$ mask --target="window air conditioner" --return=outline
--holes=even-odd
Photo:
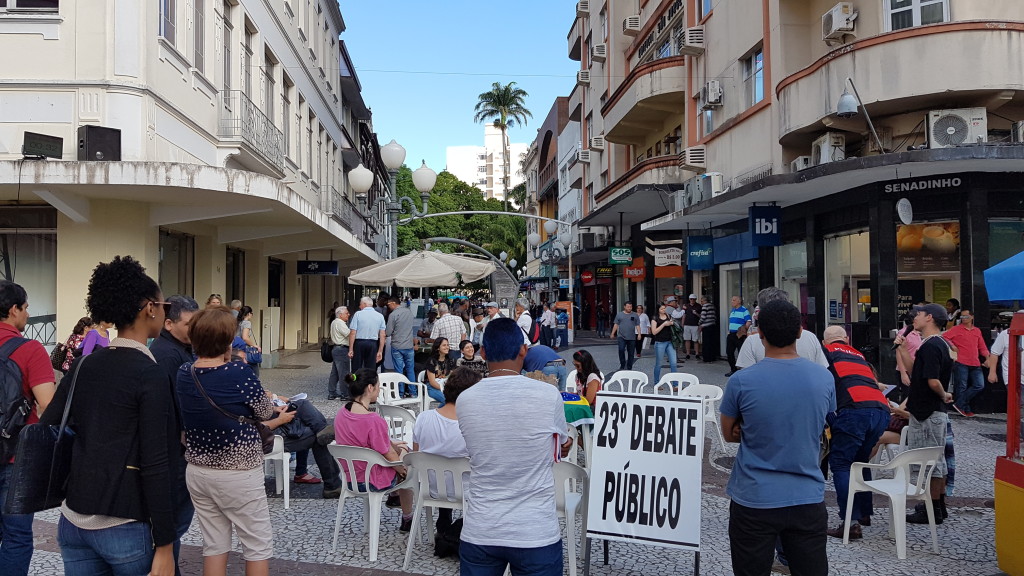
[[[696,145],[698,146],[687,147],[680,155],[680,168],[692,171],[703,172],[706,167],[706,145]]]
[[[703,54],[705,50],[705,30],[703,25],[691,27],[686,29],[680,34],[678,42],[679,42],[678,50],[681,54],[693,56],[697,56]]]
[[[590,10],[590,4],[589,0],[580,0],[576,5],[576,13],[578,17],[585,17],[589,16]]]
[[[815,166],[845,159],[845,135],[834,132],[828,132],[815,140],[812,146],[811,157],[812,162]]]
[[[641,28],[641,21],[639,15],[632,15],[625,18],[622,25],[622,31],[625,35],[632,36],[638,36]]]
[[[798,157],[791,162],[790,167],[790,172],[793,173],[798,172],[804,170],[813,166],[812,160],[811,156],[807,155],[803,155]]]
[[[578,150],[577,155],[577,161],[581,163],[590,163],[590,150]]]
[[[930,148],[949,148],[967,144],[973,144],[987,141],[987,108],[975,108],[940,110],[931,110],[928,115],[927,124]]]
[[[831,45],[835,41],[841,41],[844,35],[854,31],[857,14],[854,10],[852,2],[840,2],[822,16],[822,39]]]
[[[604,150],[605,146],[605,138],[602,136],[594,136],[590,138],[589,145],[591,149],[600,151]]]
[[[719,172],[708,172],[697,177],[696,184],[697,197],[701,201],[718,196],[724,192],[724,175]]]
[[[607,57],[607,44],[603,43],[599,43],[594,45],[591,49],[591,60],[598,62],[605,62]]]
[[[1014,143],[1024,143],[1024,121],[1017,121],[1012,126],[1012,139]]]
[[[723,89],[719,80],[709,80],[701,90],[700,99],[701,109],[707,109],[713,107],[717,107],[722,105],[723,95]]]
[[[577,72],[577,84],[589,85],[590,81],[590,70],[581,70]]]
[[[681,189],[676,191],[674,201],[674,211],[680,211],[690,206],[699,201],[696,197],[696,176],[685,180]]]

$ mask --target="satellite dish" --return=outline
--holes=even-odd
[[[911,203],[907,198],[901,198],[897,203],[897,211],[900,221],[905,225],[910,225],[913,220],[913,211]]]

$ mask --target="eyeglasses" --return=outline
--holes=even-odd
[[[164,301],[157,301],[150,299],[146,302],[148,303],[141,308],[140,307],[140,312],[147,305],[151,303],[155,305],[159,305],[162,306],[165,316],[169,315],[172,303]]]
[[[972,317],[972,315],[968,314],[963,314],[959,317],[962,319],[971,319]]]

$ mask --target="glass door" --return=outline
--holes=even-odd
[[[752,316],[756,302],[756,297],[759,290],[759,278],[758,265],[757,260],[730,264],[720,265],[721,277],[720,292],[717,302],[720,318],[720,350],[725,350],[725,339],[728,334],[728,319],[732,308],[731,301],[732,296],[738,296],[742,298],[744,307],[748,309]]]

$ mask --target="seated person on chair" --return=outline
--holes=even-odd
[[[276,424],[273,419],[266,424],[284,439],[284,452],[296,452],[294,482],[300,484],[320,484],[322,479],[308,472],[308,457],[311,449],[324,482],[323,498],[337,498],[340,494],[341,483],[340,476],[340,468],[337,462],[330,454],[326,446],[318,442],[318,435],[327,425],[326,417],[311,403],[306,399],[294,400],[284,397],[270,396],[278,403],[282,402],[287,406],[286,411],[294,413],[294,418],[289,421]]]
[[[444,388],[445,404],[437,409],[423,412],[417,418],[413,433],[413,450],[451,458],[468,457],[468,451],[457,421],[456,402],[459,395],[464,391],[481,380],[482,376],[479,372],[469,367],[455,368],[447,380]],[[452,524],[452,510],[440,507],[436,524],[435,555],[441,557],[457,553],[462,524],[461,519]],[[437,491],[435,480],[431,480],[430,492],[433,496]],[[453,487],[448,489],[448,494],[453,493]]]
[[[456,366],[460,367],[464,366],[479,373],[482,377],[486,375],[487,371],[487,364],[477,352],[477,347],[471,340],[463,340],[460,344],[459,348],[461,353],[456,361]]]
[[[399,462],[409,449],[404,442],[393,442],[390,438],[386,421],[378,414],[370,409],[370,405],[377,400],[379,389],[378,375],[373,368],[363,368],[345,377],[351,401],[346,403],[339,411],[335,419],[335,440],[337,444],[369,448],[378,452],[391,462]],[[405,476],[405,467],[373,467],[370,477],[366,478],[366,462],[355,462],[356,487],[349,475],[349,470],[344,471],[350,489],[377,491],[387,490],[400,482],[399,475]],[[413,494],[409,489],[398,490],[402,512],[401,532],[408,532],[411,527]]]
[[[452,351],[448,339],[442,337],[434,340],[430,356],[426,364],[425,377],[428,396],[443,406],[445,402],[442,390],[447,377],[456,366],[456,354]]]

